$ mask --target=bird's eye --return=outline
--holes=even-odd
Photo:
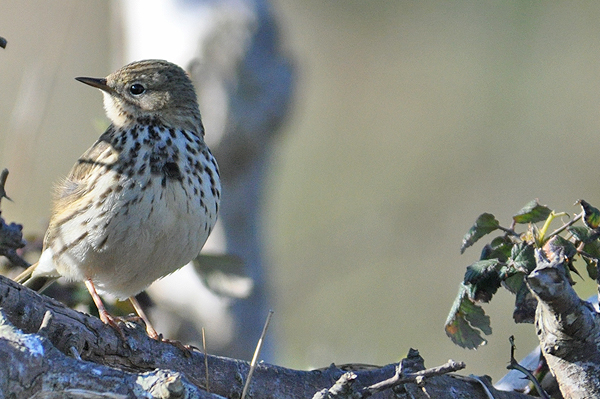
[[[139,95],[145,92],[145,87],[142,85],[138,83],[137,83],[130,86],[129,90],[132,95]]]

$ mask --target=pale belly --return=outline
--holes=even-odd
[[[61,236],[65,242],[76,242],[70,248],[57,256],[57,250],[51,248],[54,266],[60,275],[72,280],[81,281],[90,277],[100,292],[109,293],[123,299],[139,293],[156,280],[182,267],[199,254],[216,221],[219,199],[212,197],[208,179],[203,179],[203,183],[186,184],[179,181],[169,181],[163,187],[160,177],[153,177],[151,184],[124,182],[122,190],[105,195],[100,212],[98,206],[91,206],[61,226]],[[101,198],[108,184],[114,184],[115,177],[108,173],[93,190],[91,198]],[[194,195],[195,184],[198,193]]]
[[[61,187],[45,242],[46,247],[33,275],[62,276],[75,281],[91,279],[99,290],[124,299],[140,292],[156,280],[180,268],[198,255],[216,222],[220,195],[220,187],[217,163],[196,133],[147,125],[119,130],[112,127],[83,155],[73,169],[72,174]]]

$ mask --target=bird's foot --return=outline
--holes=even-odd
[[[148,336],[160,342],[168,343],[183,351],[186,357],[191,357],[191,352],[193,347],[184,345],[180,341],[163,338],[162,334],[157,333],[157,332],[152,325],[149,320],[144,311],[135,297],[130,297],[129,300],[139,316],[144,322]]]
[[[125,321],[123,319],[119,317],[115,317],[111,315],[110,315],[104,308],[102,312],[99,308],[99,314],[101,321],[110,326],[118,333],[123,340],[123,341],[127,341],[124,333],[123,330],[119,324],[119,322]]]
[[[177,340],[168,339],[163,337],[162,334],[158,334],[158,336],[156,337],[151,337],[153,338],[160,342],[164,342],[170,344],[179,349],[183,352],[186,357],[191,357],[191,352],[192,354],[193,349],[197,349],[193,346],[189,345],[185,345],[181,342]]]

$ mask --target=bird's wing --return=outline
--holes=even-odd
[[[94,198],[84,195],[88,192],[95,186],[99,178],[104,174],[102,169],[109,169],[114,166],[118,159],[119,154],[111,144],[109,138],[112,131],[112,126],[101,136],[96,143],[85,152],[78,160],[71,170],[67,178],[57,185],[55,195],[53,209],[48,229],[44,241],[44,248],[48,242],[57,232],[57,227],[61,225],[75,216],[91,205]]]

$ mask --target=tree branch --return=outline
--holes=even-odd
[[[205,367],[205,356],[196,350],[187,358],[185,353],[169,343],[155,341],[146,335],[144,326],[133,322],[127,322],[122,325],[125,341],[113,329],[94,317],[69,309],[57,301],[39,294],[0,275],[0,355],[12,367],[0,367],[0,392],[17,392],[16,397],[30,397],[41,392],[58,389],[74,397],[90,397],[89,392],[108,392],[127,397],[141,397],[150,394],[156,397],[194,397],[199,398],[240,397],[249,369],[249,362],[207,355],[208,374]],[[309,398],[322,389],[330,387],[347,371],[333,365],[323,370],[300,371],[262,363],[256,368],[249,391],[250,397],[271,398]],[[374,394],[372,398],[409,398],[416,391],[426,392],[430,396],[442,399],[455,397],[453,393],[460,392],[466,397],[485,398],[483,391],[477,384],[447,375],[427,378],[422,385],[404,381],[396,386]],[[359,386],[369,387],[395,376],[398,364],[391,364],[384,367],[353,371]],[[495,391],[496,398],[530,398],[525,395]],[[406,373],[414,373],[424,369],[420,356],[416,367],[402,367]],[[209,378],[212,397],[205,392],[207,374]],[[177,396],[175,392],[184,392],[185,396]],[[79,396],[75,392],[84,392]]]

